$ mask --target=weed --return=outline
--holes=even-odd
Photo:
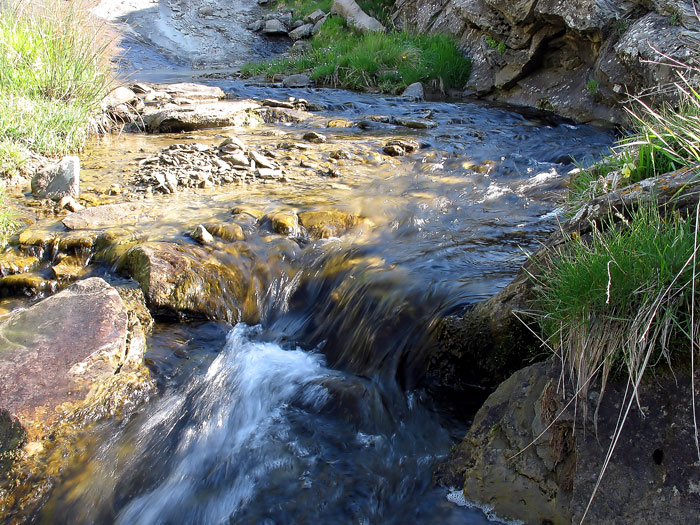
[[[505,54],[505,53],[507,49],[506,45],[504,41],[500,41],[497,46],[496,48],[499,54],[501,55]]]
[[[5,201],[5,196],[4,191],[0,188],[0,250],[4,249],[10,237],[17,230],[17,224],[13,217],[12,211],[10,210]]]
[[[586,88],[589,93],[594,96],[598,94],[599,86],[599,84],[597,80],[593,79],[589,79],[586,85]]]
[[[623,35],[629,27],[630,23],[628,19],[622,18],[618,18],[620,19],[615,19],[612,23],[612,28],[613,32],[619,36]]]
[[[670,17],[670,25],[673,26],[680,26],[681,24],[681,13],[676,9],[674,9]]]
[[[32,2],[24,1],[11,7],[6,4],[0,9],[0,140],[13,142],[22,147],[46,154],[61,154],[78,150],[82,147],[87,136],[90,119],[99,109],[99,103],[109,90],[111,82],[111,68],[108,60],[109,44],[102,26],[92,21],[87,10],[80,1],[45,0]]]
[[[264,74],[269,77],[279,73],[297,73],[308,71],[312,79],[322,85],[359,90],[378,88],[386,92],[397,92],[414,82],[442,81],[446,87],[461,87],[466,83],[470,70],[470,61],[461,55],[453,38],[443,35],[426,36],[403,32],[361,34],[349,28],[341,17],[330,17],[312,41],[312,49],[302,56],[245,65],[240,72],[245,76]]]

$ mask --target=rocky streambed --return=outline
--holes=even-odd
[[[310,522],[485,523],[499,515],[531,521],[565,522],[578,515],[592,485],[600,454],[567,413],[537,445],[512,458],[549,424],[566,401],[557,388],[557,371],[547,362],[518,372],[484,400],[512,372],[524,366],[532,340],[513,327],[510,311],[527,301],[527,286],[519,267],[557,228],[556,211],[574,160],[590,162],[612,142],[612,133],[544,113],[477,102],[430,102],[329,90],[278,87],[240,82],[155,84],[146,70],[142,80],[113,92],[104,107],[123,132],[96,140],[80,157],[80,172],[44,166],[43,188],[16,192],[18,213],[26,226],[0,256],[0,517],[8,522],[145,523],[179,522],[292,523]],[[647,466],[645,452],[655,438],[642,438],[641,421],[635,429],[638,463],[615,467],[622,483],[636,469],[651,475],[650,489],[629,491],[641,499],[656,491],[663,496],[641,509],[652,514],[696,497],[691,486],[680,486],[678,451],[686,429],[656,447],[676,459]],[[183,32],[189,16],[213,22],[194,37],[220,34],[225,5],[206,12],[170,1],[166,9],[150,10],[139,21],[177,18],[176,29]],[[145,45],[128,56],[182,75],[183,67],[168,58],[183,42],[155,35],[152,44],[171,52],[161,56]],[[595,517],[617,516],[617,487]],[[664,418],[675,398],[650,394]],[[133,2],[110,14],[131,25]],[[59,171],[65,184],[57,190],[48,179]],[[241,25],[261,15],[244,10]],[[641,515],[631,506],[623,512],[629,519]],[[604,410],[601,426],[614,418]]]

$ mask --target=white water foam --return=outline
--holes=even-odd
[[[445,498],[449,501],[461,507],[481,510],[491,522],[512,525],[523,525],[523,522],[516,520],[511,521],[500,518],[493,512],[493,508],[488,505],[468,501],[461,490],[452,488]]]
[[[327,400],[328,393],[317,381],[334,373],[324,367],[323,356],[298,350],[285,350],[276,344],[251,340],[258,330],[240,324],[229,333],[224,350],[212,363],[201,383],[167,403],[142,432],[146,433],[155,425],[172,417],[177,423],[177,415],[188,397],[194,396],[194,413],[175,452],[174,466],[157,487],[133,500],[121,511],[116,520],[118,524],[150,524],[180,521],[184,515],[193,516],[201,523],[222,523],[234,516],[237,510],[254,496],[258,487],[256,482],[274,469],[285,468],[284,459],[260,453],[253,463],[241,461],[241,456],[255,450],[287,404],[297,400],[309,406],[322,406]],[[230,483],[216,483],[223,465],[227,468],[242,470]],[[203,490],[200,483],[208,478],[212,482]]]

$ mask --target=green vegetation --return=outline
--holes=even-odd
[[[599,82],[594,79],[589,79],[586,85],[586,88],[588,92],[592,95],[597,95],[599,87]]]
[[[677,88],[680,99],[676,107],[664,103],[658,110],[642,100],[637,100],[637,110],[627,109],[633,122],[633,132],[619,143],[611,154],[592,167],[580,170],[570,181],[569,192],[570,207],[574,209],[589,200],[617,188],[621,184],[635,183],[653,176],[670,172],[682,168],[700,165],[700,93],[682,76]]]
[[[507,47],[504,41],[498,41],[491,37],[492,36],[486,35],[486,42],[489,48],[497,50],[499,54],[503,55],[507,51]]]
[[[13,218],[12,212],[8,207],[5,201],[5,196],[4,191],[0,188],[0,250],[4,249],[11,235],[15,232],[17,225]]]
[[[99,103],[109,90],[111,78],[107,54],[109,43],[105,38],[104,30],[91,20],[86,7],[79,1],[44,0],[46,1],[25,1],[11,7],[6,2],[0,10],[0,165],[5,173],[17,168],[29,149],[49,156],[77,151],[83,146],[89,131],[91,119],[99,109]]]
[[[304,55],[245,65],[240,72],[245,76],[264,74],[269,77],[279,73],[295,73],[308,72],[313,80],[322,85],[358,90],[377,89],[383,92],[399,92],[412,83],[420,81],[441,83],[446,88],[463,86],[468,78],[470,70],[470,62],[461,55],[454,39],[443,35],[424,36],[407,32],[373,33],[361,34],[348,27],[343,19],[334,16],[329,18],[312,41],[312,49]]]
[[[687,354],[690,347],[687,337],[691,332],[691,305],[693,298],[694,267],[691,263],[695,252],[695,226],[693,221],[678,214],[661,217],[656,207],[645,206],[635,210],[623,226],[608,228],[605,232],[595,229],[590,239],[578,237],[553,253],[552,261],[537,280],[539,291],[538,309],[546,314],[539,318],[541,328],[546,339],[561,352],[585,398],[588,380],[593,377],[601,377],[603,385],[611,371],[626,372],[636,381],[648,367],[663,358],[670,364],[673,352],[681,351]]]

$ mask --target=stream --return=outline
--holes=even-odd
[[[302,124],[269,124],[255,129],[203,131],[169,135],[126,134],[96,142],[85,154],[84,184],[87,188],[121,181],[145,155],[179,141],[216,144],[233,133],[250,146],[274,146],[281,131],[296,137],[310,130],[322,131],[329,138],[314,156],[342,149],[354,158],[337,177],[312,177],[282,182],[194,190],[152,198],[152,207],[161,211],[160,221],[133,227],[141,239],[193,245],[184,232],[200,222],[226,219],[234,205],[299,212],[329,207],[367,218],[373,226],[360,232],[318,240],[274,236],[246,224],[246,254],[213,248],[209,256],[219,265],[237,265],[258,278],[251,306],[220,321],[159,322],[149,339],[147,359],[159,393],[133,417],[121,423],[104,422],[91,429],[83,450],[30,519],[41,523],[358,523],[486,523],[496,518],[480,509],[452,503],[460,498],[432,485],[432,471],[464,434],[470,419],[487,393],[478,389],[456,409],[435,398],[425,384],[425,360],[431,344],[430,331],[442,316],[458,313],[497,292],[511,279],[527,255],[557,227],[557,207],[566,190],[567,173],[579,162],[589,162],[605,151],[615,137],[609,132],[536,112],[472,102],[409,102],[400,98],[327,89],[283,89],[236,80],[211,80],[233,98],[302,98],[327,108]],[[432,119],[438,126],[419,131],[373,121],[371,126],[324,128],[328,120],[362,121],[368,115]],[[381,144],[395,136],[419,141],[420,154],[394,160],[381,153]],[[171,62],[142,45],[129,58],[152,66]],[[210,297],[216,311],[230,310],[229,289],[222,284],[219,297]],[[102,266],[101,275],[113,275],[113,268]]]

